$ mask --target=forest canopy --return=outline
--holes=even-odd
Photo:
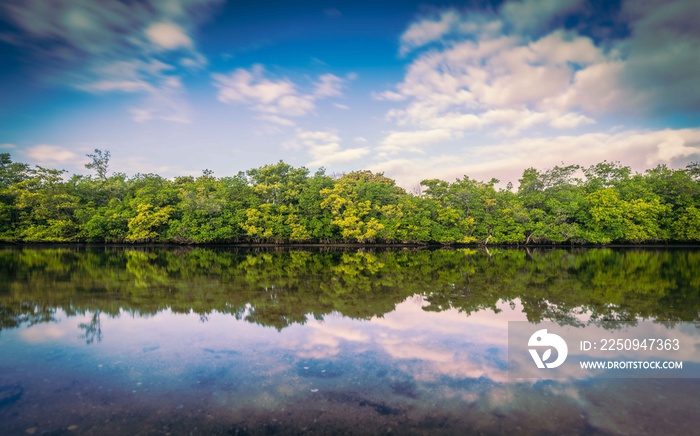
[[[381,173],[356,171],[338,176],[328,176],[323,168],[311,175],[308,169],[279,162],[218,179],[206,169],[200,177],[184,176],[170,180],[155,174],[108,174],[110,151],[96,150],[86,167],[96,174],[67,176],[66,171],[13,162],[9,153],[0,153],[0,241],[9,242],[175,243],[188,244],[223,243],[422,243],[457,244],[585,244],[683,242],[700,242],[700,165],[693,163],[680,170],[661,165],[638,174],[619,163],[606,161],[587,167],[572,165],[540,170],[530,167],[524,171],[517,187],[497,188],[498,180],[478,181],[465,176],[452,182],[435,179],[421,181],[420,193],[409,193]]]

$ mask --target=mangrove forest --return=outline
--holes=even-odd
[[[108,173],[110,153],[99,149],[88,155],[92,161],[85,166],[95,174],[69,176],[66,171],[13,162],[9,153],[0,153],[0,242],[153,243],[204,244],[215,243],[312,243],[525,244],[691,243],[700,241],[700,165],[695,162],[680,170],[661,165],[638,174],[620,163],[604,161],[586,168],[578,165],[558,166],[545,170],[525,169],[516,188],[509,184],[498,188],[499,180],[479,181],[466,176],[451,182],[435,179],[425,180],[410,193],[381,173],[356,171],[340,175],[328,175],[323,167],[311,175],[309,169],[281,162],[219,178],[206,169],[200,177],[184,176],[168,179],[155,174]]]

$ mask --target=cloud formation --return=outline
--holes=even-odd
[[[457,29],[464,28],[468,34],[477,36],[476,40],[469,39],[465,33],[463,40],[451,40],[439,49],[430,50],[419,55],[409,65],[404,80],[391,90],[378,94],[377,99],[398,102],[405,102],[405,106],[392,109],[387,113],[387,119],[401,126],[415,129],[415,135],[403,134],[407,140],[406,149],[415,150],[412,141],[428,130],[449,130],[452,134],[442,133],[444,140],[460,137],[459,132],[489,129],[496,134],[514,136],[525,130],[535,127],[550,127],[558,129],[569,129],[595,123],[594,119],[580,111],[580,100],[571,95],[571,84],[581,72],[606,61],[606,53],[595,45],[590,38],[562,30],[557,30],[531,41],[523,37],[492,31],[496,27],[502,28],[505,24],[484,23],[483,17],[471,22],[469,16],[458,19],[456,12],[442,13],[440,23],[448,22]],[[400,147],[393,132],[384,141],[392,142],[395,149]],[[410,27],[403,38],[408,34],[414,35],[411,40],[416,42],[415,31],[420,25]]]
[[[492,124],[509,124],[484,115],[496,110],[531,111],[541,116],[531,124],[547,123],[558,128],[569,128],[593,122],[592,115],[624,110],[640,111],[640,105],[648,111],[662,110],[670,100],[698,109],[700,105],[700,92],[690,85],[700,70],[700,60],[689,46],[700,43],[700,32],[688,22],[690,1],[641,7],[635,2],[625,3],[625,14],[630,20],[633,35],[609,47],[600,47],[589,37],[572,30],[556,29],[539,36],[531,29],[540,28],[554,18],[577,10],[582,5],[580,1],[549,0],[545,2],[507,2],[497,14],[475,13],[461,14],[455,10],[444,12],[437,19],[425,18],[411,25],[401,37],[402,51],[418,48],[430,42],[440,42],[440,47],[420,54],[410,63],[404,80],[393,89],[377,95],[379,99],[408,102],[408,107],[392,110],[387,116],[401,125],[436,127],[447,124],[456,129],[473,129]]]
[[[301,92],[298,85],[287,78],[275,79],[268,78],[264,66],[258,64],[249,69],[239,68],[228,74],[212,74],[214,86],[218,88],[217,99],[223,103],[238,103],[247,105],[254,111],[261,114],[260,119],[281,125],[290,126],[295,124],[289,117],[299,117],[309,114],[315,109],[317,100],[334,97],[339,97],[343,95],[342,90],[347,80],[331,74],[326,74],[319,76],[317,81],[313,83],[313,89],[307,93]]]
[[[420,20],[410,25],[408,29],[401,35],[401,45],[400,52],[403,56],[411,51],[411,50],[439,40],[444,36],[453,31],[458,25],[460,21],[460,17],[456,11],[447,11],[440,14],[438,18],[434,19],[428,18]]]
[[[193,43],[191,39],[181,27],[171,22],[158,22],[150,25],[145,32],[150,41],[158,47],[168,50],[172,50],[180,48],[193,48]]]
[[[604,33],[605,28],[594,31],[584,21],[574,26],[564,24],[569,16],[584,17],[588,6],[581,0],[527,0],[520,2],[508,1],[495,11],[447,9],[414,21],[400,37],[399,55],[410,57],[403,80],[389,89],[373,94],[375,99],[393,103],[385,118],[401,130],[388,131],[378,148],[382,159],[399,154],[432,151],[434,156],[419,163],[406,158],[395,158],[374,165],[392,176],[415,174],[425,164],[450,167],[444,174],[497,172],[504,176],[507,168],[522,170],[524,160],[542,154],[545,160],[535,165],[553,165],[565,160],[572,163],[588,163],[596,159],[618,159],[642,166],[698,156],[694,130],[647,131],[640,129],[592,134],[599,121],[618,115],[643,121],[652,117],[700,111],[700,87],[694,86],[700,66],[700,59],[693,48],[700,44],[700,32],[693,22],[693,2],[684,0],[675,2],[625,2],[615,17],[630,30],[614,38],[598,39],[591,35]],[[469,165],[459,156],[441,156],[439,145],[452,146],[467,135],[480,138],[462,149],[470,155]],[[504,137],[514,138],[501,146]],[[578,150],[574,143],[588,147]]]
[[[48,4],[42,0],[9,1],[0,8],[17,29],[8,40],[29,50],[44,61],[50,60],[53,65],[48,75],[57,77],[64,84],[92,93],[121,92],[137,94],[144,97],[139,107],[130,110],[135,121],[142,122],[154,119],[178,122],[189,122],[188,108],[182,86],[182,78],[191,70],[206,64],[206,58],[198,51],[190,34],[222,0],[153,0],[125,3],[118,0],[95,1],[85,0],[56,0]]]
[[[313,160],[307,164],[311,167],[319,167],[328,165],[345,163],[357,160],[367,155],[371,150],[367,147],[343,148],[341,145],[341,138],[335,133],[331,131],[310,131],[301,129],[297,129],[295,138],[283,144],[284,148],[296,150],[304,150]]]
[[[423,148],[428,145],[454,139],[456,133],[448,129],[432,129],[430,130],[404,131],[396,131],[392,132],[383,140],[379,150],[391,153],[402,151],[408,151],[423,152]]]
[[[77,158],[76,154],[62,147],[53,145],[41,144],[27,148],[25,152],[26,155],[40,164],[45,165],[64,164]]]
[[[343,95],[342,90],[345,85],[346,81],[339,77],[332,74],[326,74],[319,76],[319,81],[315,83],[315,88],[312,94],[318,98],[338,97]]]
[[[467,176],[480,180],[488,180],[493,177],[499,179],[504,183],[508,181],[516,182],[526,167],[533,166],[543,169],[564,163],[588,166],[604,161],[620,161],[637,172],[662,164],[683,168],[688,162],[700,160],[700,127],[686,129],[630,130],[613,133],[590,133],[579,135],[522,138],[476,145],[466,153],[452,154],[448,153],[423,156],[419,159],[396,157],[372,164],[369,168],[374,171],[382,171],[396,180],[399,185],[406,187],[416,186],[422,179],[437,178],[450,181]]]

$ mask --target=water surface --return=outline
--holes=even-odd
[[[0,424],[6,434],[201,434],[453,434],[466,432],[488,434],[693,434],[700,425],[699,381],[690,379],[608,379],[518,380],[509,378],[507,364],[508,321],[552,322],[583,329],[591,325],[606,327],[614,321],[650,320],[667,325],[700,319],[700,252],[693,250],[470,250],[332,251],[82,248],[10,248],[0,250]]]

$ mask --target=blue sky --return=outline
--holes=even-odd
[[[0,152],[10,152],[15,160],[85,174],[86,153],[98,148],[112,151],[111,170],[131,174],[154,172],[166,177],[200,174],[205,167],[222,177],[282,159],[293,165],[339,173],[360,169],[382,171],[410,190],[424,178],[456,179],[465,175],[485,181],[492,177],[515,182],[526,167],[548,168],[562,163],[587,165],[616,159],[638,171],[664,163],[675,168],[700,159],[700,17],[695,1],[621,1],[551,0],[447,2],[313,2],[192,0],[110,1],[70,0],[11,0],[0,3]]]

